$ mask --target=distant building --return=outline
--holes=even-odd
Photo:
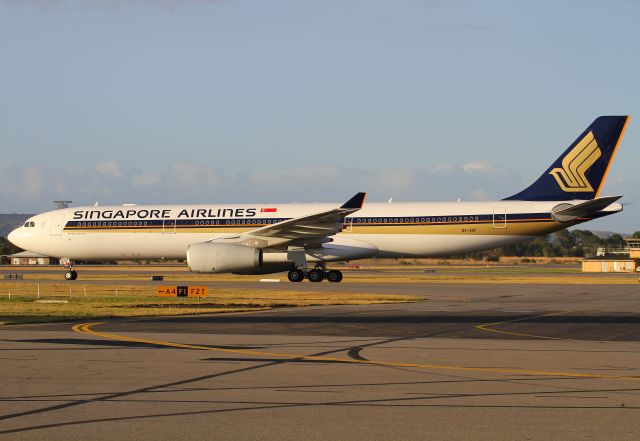
[[[59,209],[63,209],[68,208],[73,201],[69,200],[57,200],[52,202],[55,204],[56,204],[56,208]]]
[[[627,247],[621,248],[598,248],[596,256],[582,261],[582,272],[615,272],[630,273],[640,271],[640,239],[632,238],[626,238]]]
[[[640,259],[640,238],[627,238],[625,239],[629,248],[629,257],[635,259]]]
[[[603,257],[596,257],[583,260],[582,263],[582,272],[616,272],[631,273],[636,271],[637,266],[637,262],[635,259],[615,257],[611,258]]]
[[[7,257],[12,265],[55,265],[59,264],[59,259],[46,256],[35,253],[28,251],[24,251],[19,253],[8,255]]]

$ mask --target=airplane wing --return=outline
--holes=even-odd
[[[341,206],[330,210],[286,220],[279,223],[265,226],[240,234],[223,236],[210,240],[212,242],[238,243],[261,248],[266,248],[278,245],[282,245],[292,242],[303,243],[312,242],[338,233],[342,230],[345,217],[361,209],[367,193],[361,192],[355,195],[348,201]]]

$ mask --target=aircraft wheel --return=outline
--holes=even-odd
[[[342,281],[343,277],[343,275],[341,271],[337,270],[331,270],[326,273],[326,277],[329,282],[338,283]]]
[[[302,270],[296,269],[297,270],[293,270],[289,271],[288,276],[289,281],[294,282],[301,282],[304,278],[304,274]]]
[[[78,275],[77,276],[77,272],[75,270],[71,270],[65,273],[65,279],[70,281],[72,280],[76,280]]]
[[[321,270],[317,269],[313,269],[308,272],[307,277],[310,282],[321,282],[324,278],[324,272]]]

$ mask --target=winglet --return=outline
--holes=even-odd
[[[355,195],[349,200],[340,207],[340,208],[345,209],[358,209],[362,208],[363,205],[366,197],[366,193],[364,192],[360,192]]]

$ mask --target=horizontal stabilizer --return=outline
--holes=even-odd
[[[552,215],[556,220],[564,222],[582,218],[589,218],[606,208],[621,198],[623,196],[612,196],[610,197],[604,197],[591,200],[576,205],[566,204],[560,204],[552,210]]]

